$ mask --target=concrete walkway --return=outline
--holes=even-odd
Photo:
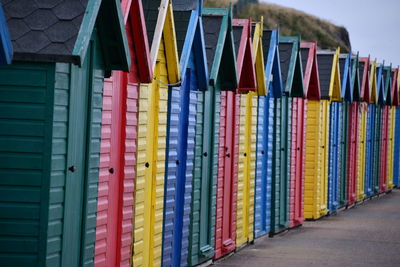
[[[343,211],[334,216],[324,218],[314,222],[307,222],[300,228],[289,231],[273,238],[264,237],[256,240],[254,245],[250,245],[233,255],[216,263],[217,267],[230,266],[241,267],[248,266],[252,267],[265,266],[337,266],[345,267],[352,266],[400,266],[400,190],[393,190],[390,194],[375,198],[349,210]]]

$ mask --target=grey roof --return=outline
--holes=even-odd
[[[196,9],[198,4],[198,0],[173,0],[172,2],[174,11],[189,11],[194,10]]]
[[[363,61],[359,61],[358,69],[359,67],[359,73],[360,83],[362,83],[363,75],[364,75],[364,71],[365,63]]]
[[[3,4],[6,17],[14,49],[14,59],[27,59],[34,55],[38,59],[42,59],[47,61],[58,60],[68,61],[72,57],[72,53],[81,25],[83,17],[88,1],[89,0],[6,0],[0,0]]]
[[[339,62],[340,76],[340,80],[342,84],[344,77],[344,71],[345,67],[346,59],[345,57],[339,57]]]
[[[264,64],[268,63],[267,62],[270,46],[270,44],[272,32],[271,30],[265,30],[263,31],[262,42],[263,48]]]
[[[235,52],[236,56],[238,56],[240,45],[243,30],[243,26],[233,26],[233,32],[235,48]]]
[[[175,8],[174,10],[174,17],[176,36],[178,53],[180,58],[183,48],[188,28],[190,20],[191,12],[192,11],[175,11]]]
[[[281,68],[282,80],[283,88],[286,88],[286,83],[288,76],[289,69],[291,57],[292,55],[293,43],[279,43],[279,48],[280,64]]]
[[[310,48],[306,47],[302,47],[300,50],[301,55],[302,67],[303,71],[303,75],[305,75],[306,71],[307,63],[309,55]]]
[[[211,15],[203,15],[203,20],[202,18],[203,23],[205,43],[206,47],[206,51],[208,70],[211,71],[214,58],[218,41],[223,16]]]
[[[332,53],[319,53],[319,51],[317,55],[318,65],[319,79],[320,83],[321,93],[321,99],[329,99],[329,90],[331,75],[332,66],[333,62],[334,54]]]
[[[151,47],[155,30],[157,22],[159,12],[159,8],[161,3],[161,0],[142,0],[142,3],[144,15],[146,23],[146,28],[147,32],[148,42],[150,46]]]

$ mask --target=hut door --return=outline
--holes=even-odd
[[[296,144],[295,151],[295,158],[292,160],[295,160],[295,182],[294,215],[294,222],[301,224],[303,220],[302,204],[303,196],[302,198],[303,193],[304,171],[303,165],[304,161],[304,146],[305,120],[305,100],[301,98],[296,98],[298,99],[293,99],[293,109],[295,104],[297,107],[297,116],[296,121],[292,117],[292,122],[293,124],[297,123],[296,127],[296,140],[294,143],[292,140],[292,144]]]
[[[66,180],[64,190],[65,201],[64,210],[62,256],[62,266],[79,266],[82,264],[85,242],[85,228],[88,222],[86,216],[89,204],[87,199],[88,191],[89,178],[98,175],[98,171],[94,174],[89,171],[93,160],[90,154],[93,148],[92,131],[91,123],[95,120],[101,120],[101,114],[96,114],[93,112],[93,99],[94,92],[102,92],[103,80],[99,75],[101,60],[98,56],[100,53],[92,38],[87,55],[81,68],[73,65],[71,68],[71,82],[69,104],[67,159],[66,166]]]
[[[291,138],[290,133],[291,129],[290,126],[291,112],[290,114],[291,99],[287,96],[282,96],[281,117],[281,128],[280,133],[281,149],[280,154],[281,162],[280,167],[281,169],[279,195],[280,193],[279,216],[279,226],[283,228],[287,228],[288,219],[289,199],[288,195],[289,191],[288,184],[289,186],[290,153],[289,151]]]
[[[236,153],[235,148],[237,141],[235,142],[237,134],[236,130],[238,126],[238,120],[237,116],[238,108],[236,105],[237,101],[237,93],[229,91],[226,94],[226,110],[225,147],[224,169],[223,188],[223,207],[222,242],[222,250],[225,251],[229,250],[230,252],[232,246],[235,246],[234,240],[232,236],[233,216],[233,209],[235,201],[233,197],[234,178],[235,158]]]

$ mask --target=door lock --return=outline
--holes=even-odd
[[[73,173],[74,172],[76,171],[76,167],[73,165],[69,167],[68,170]]]

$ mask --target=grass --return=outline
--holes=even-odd
[[[333,50],[340,46],[341,48],[341,52],[347,52],[351,51],[350,41],[348,32],[345,27],[337,26],[330,22],[294,9],[280,6],[275,4],[265,3],[260,3],[256,4],[250,4],[243,8],[237,16],[239,18],[248,18],[250,17],[257,21],[262,15],[264,18],[264,23],[266,28],[275,28],[279,26],[280,34],[284,36],[301,35],[303,41],[317,41],[319,49],[326,49]],[[215,7],[219,8],[228,7],[230,2],[235,2],[237,1],[223,0],[204,0],[204,7]]]

